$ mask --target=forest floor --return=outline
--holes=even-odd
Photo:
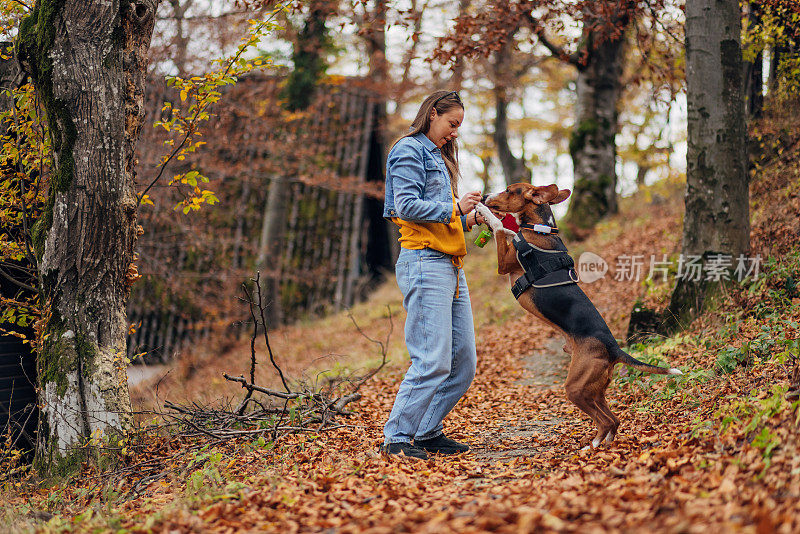
[[[470,389],[445,422],[447,434],[471,444],[473,450],[457,457],[436,456],[421,462],[379,455],[383,424],[408,363],[402,347],[402,315],[397,287],[391,279],[367,302],[353,308],[353,315],[369,336],[384,337],[389,327],[386,305],[393,307],[394,332],[389,347],[390,365],[362,387],[363,398],[350,406],[355,413],[337,430],[288,436],[275,442],[242,438],[176,455],[169,474],[132,499],[123,498],[131,480],[105,484],[105,475],[89,468],[67,481],[5,480],[0,530],[152,532],[436,532],[674,532],[741,531],[763,533],[800,531],[800,444],[798,403],[787,401],[792,360],[800,350],[800,246],[800,147],[796,144],[761,166],[752,184],[752,247],[765,258],[759,278],[727,289],[709,311],[671,339],[656,337],[627,347],[638,359],[681,367],[683,377],[654,376],[617,369],[608,393],[609,403],[623,421],[616,441],[595,449],[584,449],[592,437],[592,422],[565,398],[562,385],[568,363],[559,335],[516,306],[505,281],[496,275],[492,248],[470,250],[466,264],[477,328],[479,369]],[[615,258],[642,254],[645,278],[651,254],[675,256],[679,243],[682,199],[680,182],[664,181],[623,200],[620,214],[600,225],[594,235],[578,245],[567,243],[574,258],[588,250],[606,258],[611,270],[603,280],[582,286],[619,338],[624,338],[630,311],[636,299],[657,308],[667,300],[670,287],[657,281],[616,280]],[[294,376],[311,376],[325,366],[339,373],[376,364],[374,345],[359,337],[345,313],[275,331],[273,348],[280,364]],[[132,390],[137,407],[154,407],[165,400],[210,403],[239,398],[243,393],[220,377],[222,372],[237,374],[246,371],[250,347],[245,340],[228,342],[223,355],[194,354],[170,373],[145,380]],[[169,435],[154,436],[149,455],[168,449],[180,452],[182,443]],[[277,378],[262,364],[256,382],[271,386]],[[128,463],[147,459],[145,452]]]

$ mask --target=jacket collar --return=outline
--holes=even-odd
[[[429,152],[433,153],[434,150],[439,150],[433,142],[422,132],[420,132],[411,137],[416,139],[427,148]]]

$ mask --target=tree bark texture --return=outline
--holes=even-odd
[[[574,183],[566,223],[579,236],[584,231],[590,229],[604,217],[617,212],[616,185],[616,159],[617,105],[620,94],[620,85],[623,43],[622,38],[608,38],[597,44],[591,43],[592,36],[589,32],[589,57],[585,65],[579,65],[576,83],[576,102],[575,125],[569,145],[574,171]]]
[[[689,0],[686,7],[687,101],[688,119],[687,182],[682,252],[684,256],[692,255],[729,254],[735,258],[749,250],[749,197],[745,145],[746,139],[743,98],[742,61],[740,42],[741,25],[738,0]],[[667,320],[672,329],[683,326],[701,310],[706,297],[714,286],[702,280],[694,282],[684,278],[678,281],[669,306]]]
[[[144,114],[143,83],[157,0],[98,0],[78,2],[39,0],[30,16],[24,20],[20,30],[20,61],[30,74],[47,116],[53,149],[53,169],[48,206],[34,229],[42,291],[46,306],[44,338],[38,361],[42,414],[38,434],[37,465],[52,472],[68,469],[73,460],[82,459],[91,448],[78,448],[92,438],[112,434],[128,424],[130,409],[125,356],[127,323],[125,311],[136,235],[137,198],[134,188],[134,149]]]

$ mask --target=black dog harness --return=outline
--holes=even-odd
[[[525,274],[516,280],[512,287],[512,293],[516,299],[532,286],[536,288],[543,288],[575,283],[579,280],[574,268],[574,261],[568,254],[566,249],[562,250],[546,250],[532,245],[526,241],[520,230],[512,241],[517,253],[517,259],[524,270]],[[523,224],[523,228],[530,228],[538,233],[547,234],[557,234],[557,229],[544,225],[535,225],[531,227]]]

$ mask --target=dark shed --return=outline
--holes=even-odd
[[[36,357],[30,346],[23,343],[19,337],[0,333],[0,425],[2,450],[8,451],[6,439],[11,438],[11,448],[26,451],[30,460],[35,444],[35,434],[38,422],[38,410],[36,388]],[[19,286],[10,280],[9,272],[17,275],[30,265],[23,262],[6,261],[0,281],[0,296],[11,299],[27,296],[22,293]],[[13,58],[0,58],[0,87],[7,89],[19,86],[22,80],[19,67]],[[1,91],[0,96],[0,111],[7,112],[13,107],[13,100],[8,91]],[[7,324],[1,324],[3,329],[21,334],[27,338],[33,338],[35,332],[30,328],[20,328]],[[10,235],[19,235],[21,228],[4,226],[1,232]],[[21,280],[27,285],[35,284],[34,280],[25,278]],[[1,42],[0,49],[5,51],[11,43]],[[0,126],[0,134],[7,135],[4,122]]]
[[[24,344],[19,337],[8,335],[0,335],[0,426],[2,430],[3,450],[6,446],[6,438],[10,436],[12,447],[31,453],[35,445],[35,436],[38,420],[38,411],[36,387],[36,359],[30,345]],[[3,295],[9,295],[12,290],[8,282],[1,286]],[[33,336],[33,331],[24,331],[25,336]]]

